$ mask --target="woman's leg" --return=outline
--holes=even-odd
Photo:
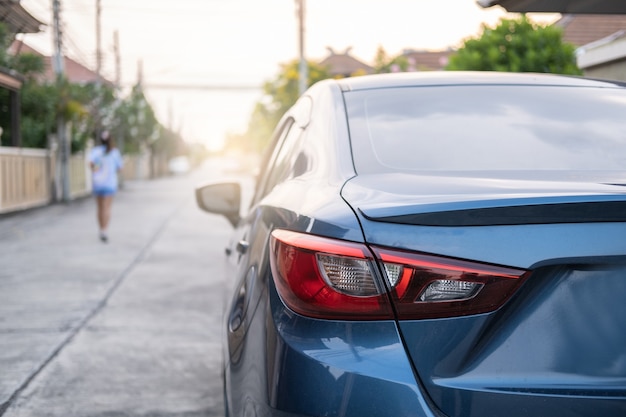
[[[100,195],[96,195],[95,197],[97,206],[97,219],[100,230],[104,228],[105,219],[104,221],[104,196]]]
[[[100,230],[100,237],[103,241],[107,241],[107,231],[111,216],[111,210],[113,198],[113,195],[96,195],[97,209],[97,215],[98,223]]]
[[[113,198],[113,195],[102,196],[102,218],[101,229],[106,232],[107,229],[110,222],[111,214],[111,210]]]

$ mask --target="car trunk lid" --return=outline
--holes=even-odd
[[[419,379],[438,408],[450,416],[531,416],[626,415],[626,293],[626,190],[620,177],[590,173],[586,182],[584,173],[562,173],[546,181],[537,179],[535,174],[525,175],[517,173],[506,176],[482,175],[467,177],[396,174],[356,177],[344,186],[343,196],[359,215],[367,244],[493,265],[520,268],[531,271],[524,283],[502,307],[488,313],[420,320],[399,319],[399,328]]]

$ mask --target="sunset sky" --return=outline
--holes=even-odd
[[[295,0],[101,0],[101,40],[104,76],[113,80],[115,72],[113,32],[118,31],[123,86],[136,84],[140,61],[147,97],[162,124],[181,132],[187,141],[204,143],[213,148],[219,148],[226,132],[243,133],[254,104],[260,97],[260,91],[175,90],[149,87],[165,84],[248,86],[260,85],[278,74],[280,64],[298,58],[298,24]],[[495,25],[506,13],[500,7],[484,10],[473,0],[309,0],[306,4],[305,37],[305,51],[308,59],[321,60],[328,54],[327,46],[339,53],[351,47],[351,55],[367,63],[371,63],[379,46],[383,47],[389,55],[399,54],[405,49],[424,49],[435,50],[459,46],[464,39],[479,34],[482,24]],[[96,0],[61,0],[65,54],[91,68],[95,68],[96,44]],[[36,17],[47,24],[52,21],[51,0],[21,0],[22,5]],[[35,35],[25,35],[24,41],[44,53],[52,53],[51,30]],[[530,15],[536,21],[549,24],[557,19],[559,15]]]

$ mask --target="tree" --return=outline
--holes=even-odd
[[[118,105],[113,117],[109,120],[107,128],[112,131],[117,138],[118,142],[123,140],[124,146],[123,151],[127,153],[138,153],[144,148],[151,145],[156,141],[160,139],[161,130],[155,115],[154,111],[145,97],[141,84],[137,84],[132,89],[129,96]]]
[[[227,139],[227,148],[244,148],[251,151],[257,152],[263,149],[269,141],[271,134],[279,120],[285,113],[299,98],[298,79],[299,60],[295,60],[281,66],[280,71],[274,79],[265,83],[263,89],[265,96],[256,104],[249,121],[247,131],[244,136],[231,135]],[[331,77],[328,69],[312,62],[308,62],[308,86],[317,82]]]
[[[26,53],[11,55],[6,52],[13,38],[0,22],[0,66],[17,72],[24,80],[21,91],[21,127],[22,145],[26,147],[47,148],[48,137],[56,132],[58,115],[62,115],[64,120],[70,122],[71,148],[73,152],[84,150],[89,140],[93,140],[98,121],[117,136],[121,134],[127,137],[118,138],[124,145],[126,151],[137,152],[145,145],[151,145],[158,139],[162,140],[156,147],[160,152],[171,153],[182,148],[181,139],[176,135],[163,129],[158,123],[152,109],[145,98],[139,85],[135,87],[128,98],[121,100],[112,85],[79,84],[70,82],[62,76],[53,83],[38,81],[46,68],[42,56]],[[6,105],[0,104],[0,125],[8,130],[10,114]],[[4,103],[8,103],[8,91],[0,88],[0,103]],[[2,138],[9,137],[10,131]]]
[[[89,108],[93,102],[96,94],[94,86],[74,84],[63,78],[58,79],[55,84],[39,82],[38,78],[45,72],[45,63],[43,57],[29,53],[23,53],[12,55],[7,52],[13,38],[4,25],[0,23],[0,66],[17,72],[24,81],[20,92],[21,100],[21,122],[20,127],[23,147],[47,148],[49,136],[57,130],[57,115],[62,114],[66,120],[72,122],[72,150],[76,151],[84,148],[88,140],[92,135],[94,123],[89,114]],[[9,119],[10,115],[7,108],[0,108],[0,126],[9,126]],[[0,88],[0,102],[8,103],[8,91]],[[8,134],[3,136],[2,145],[8,145]],[[111,103],[112,91],[104,92]]]
[[[409,63],[406,57],[402,55],[397,56],[392,58],[388,56],[386,52],[381,45],[377,50],[376,55],[374,59],[374,69],[375,73],[406,72],[409,67]]]
[[[0,21],[0,66],[4,67],[8,67],[7,62],[11,59],[7,52],[11,42],[12,38],[5,24]]]
[[[489,71],[552,73],[578,75],[582,73],[576,64],[575,47],[562,41],[562,29],[554,26],[541,26],[529,21],[525,15],[521,15],[518,19],[502,19],[496,28],[483,27],[483,31],[481,37],[467,40],[457,53],[451,56],[447,70],[466,70]]]
[[[55,124],[54,112],[58,97],[57,90],[48,86],[41,86],[35,78],[45,71],[45,64],[42,57],[28,53],[16,55],[11,55],[7,52],[13,38],[4,24],[0,23],[0,66],[17,73],[23,81],[22,88],[20,92],[21,100],[21,123],[20,127],[23,147],[46,147],[46,139],[50,130]],[[0,125],[5,131],[1,140],[0,145],[10,145],[11,129],[9,108],[5,104],[0,109]],[[0,89],[0,103],[9,103],[9,90]]]

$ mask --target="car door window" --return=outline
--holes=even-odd
[[[265,194],[269,193],[275,186],[293,177],[295,172],[297,156],[299,152],[303,129],[299,127],[294,123],[290,127],[279,150],[268,174],[265,190]]]
[[[256,193],[252,203],[254,205],[272,190],[278,184],[293,176],[297,152],[300,146],[303,129],[296,124],[293,119],[288,119],[280,129],[277,137],[275,141],[273,150],[269,152],[264,164],[264,168],[258,180]],[[299,166],[297,169],[302,170]],[[302,165],[301,163],[295,165]]]

